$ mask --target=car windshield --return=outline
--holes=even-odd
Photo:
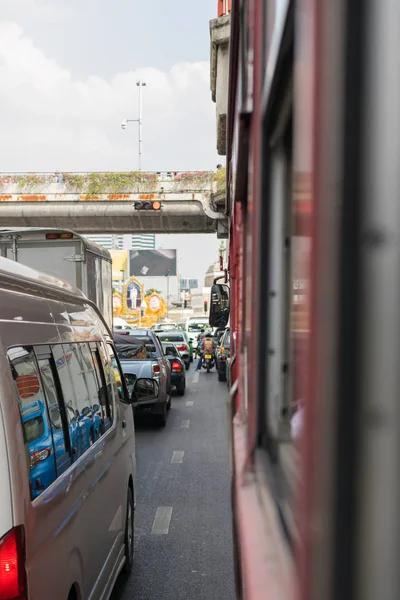
[[[188,329],[189,332],[200,332],[201,330],[205,330],[207,326],[207,323],[203,323],[201,322],[195,323],[195,322],[189,324]]]
[[[174,342],[172,343],[179,342],[184,342],[185,340],[184,336],[181,334],[159,334],[159,339],[163,342]]]

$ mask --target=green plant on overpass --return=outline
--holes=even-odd
[[[216,182],[217,188],[217,192],[225,192],[226,188],[226,167],[222,167],[214,173],[214,181]]]

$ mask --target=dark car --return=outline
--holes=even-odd
[[[114,334],[114,341],[121,365],[129,390],[133,387],[136,380],[140,378],[152,378],[158,383],[158,396],[148,401],[144,399],[133,403],[134,413],[145,412],[154,415],[161,425],[165,425],[167,420],[167,411],[171,405],[171,368],[170,363],[164,355],[161,345],[154,333],[149,330],[135,330],[134,335],[124,335]]]
[[[186,384],[185,369],[185,365],[175,345],[168,342],[163,342],[162,345],[163,350],[166,357],[169,361],[171,365],[171,385],[176,388],[178,395],[184,396],[185,392]]]
[[[216,346],[218,346],[220,345],[220,341],[224,334],[226,330],[226,328],[217,328],[214,334],[214,339]]]
[[[161,343],[167,342],[175,345],[183,360],[185,364],[186,369],[189,369],[190,365],[190,350],[189,345],[183,332],[178,330],[163,332],[158,333],[157,335]]]
[[[217,347],[215,355],[216,355],[216,364],[218,375],[218,381],[226,381],[227,377],[227,368],[226,363],[230,356],[230,330],[228,327],[225,332],[220,339],[220,343]]]

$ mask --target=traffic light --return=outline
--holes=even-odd
[[[208,309],[208,302],[206,301],[204,301],[204,313],[207,313]]]
[[[134,206],[135,210],[150,210],[157,211],[161,210],[161,202],[158,200],[145,200],[141,201],[139,200],[134,202]]]

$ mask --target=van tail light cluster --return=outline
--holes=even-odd
[[[45,237],[49,240],[54,239],[73,239],[73,233],[65,232],[61,233],[47,233]]]
[[[182,372],[182,365],[177,361],[173,361],[171,365],[172,372],[179,373],[177,372]]]
[[[51,451],[50,447],[47,447],[30,455],[30,468],[34,467],[37,464],[45,460],[50,456],[51,452]]]
[[[186,344],[182,344],[177,346],[177,350],[180,352],[183,352],[188,351],[188,346]]]
[[[0,539],[0,600],[25,600],[27,597],[27,587],[25,565],[25,536],[23,527],[19,526],[14,528]]]
[[[160,377],[161,369],[159,364],[153,364],[152,368],[153,372],[153,377],[158,378]]]

